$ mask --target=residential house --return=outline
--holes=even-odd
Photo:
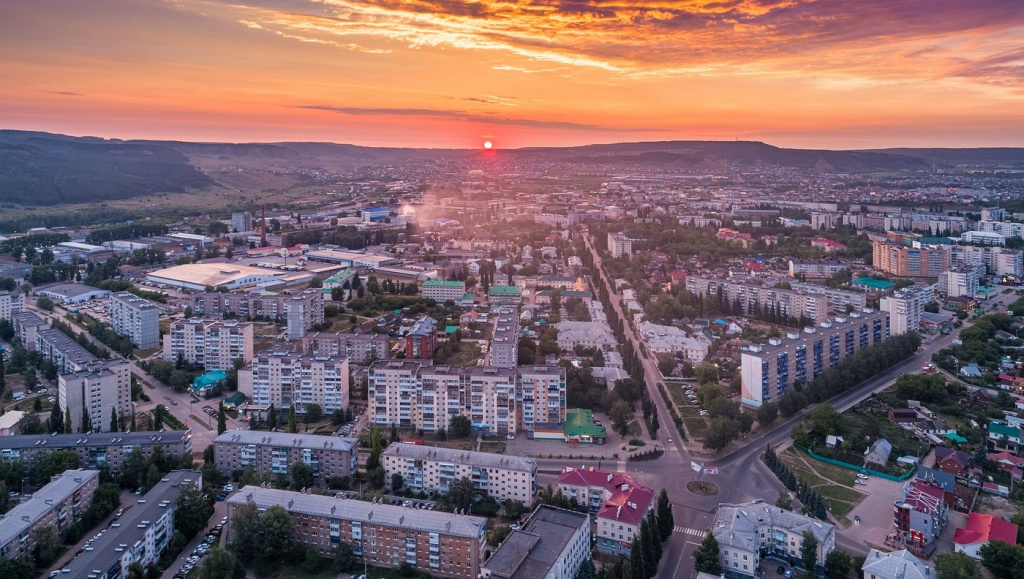
[[[970,455],[964,452],[943,447],[935,447],[935,453],[934,468],[944,472],[952,474],[958,477],[965,478],[972,461]]]
[[[861,566],[861,576],[865,579],[933,579],[935,575],[932,568],[928,567],[918,558],[905,549],[887,553],[872,548]]]
[[[988,438],[996,443],[997,448],[1001,447],[1015,452],[1021,443],[1021,429],[1004,424],[992,422],[988,426]]]
[[[893,447],[891,443],[885,439],[878,439],[869,447],[865,454],[865,462],[883,466],[887,463]]]
[[[954,534],[954,548],[955,552],[966,554],[976,559],[980,559],[980,549],[991,541],[996,539],[1014,546],[1017,542],[1018,525],[1010,523],[990,515],[975,513],[970,513],[965,527],[957,529]]]

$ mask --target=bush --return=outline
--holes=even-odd
[[[634,439],[629,440],[629,444],[633,446],[641,447],[646,445],[646,443],[642,440],[636,438],[632,438]]]

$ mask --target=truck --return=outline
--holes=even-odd
[[[925,363],[922,370],[924,374],[934,374],[937,370],[934,364],[930,363]]]

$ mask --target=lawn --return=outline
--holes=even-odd
[[[446,360],[445,364],[453,366],[468,367],[474,367],[482,359],[483,355],[480,347],[478,343],[465,341],[460,343],[460,347],[458,352],[452,355]]]
[[[682,418],[691,437],[696,438],[703,438],[708,426],[707,422],[703,417],[697,416],[683,416]]]
[[[794,475],[803,480],[813,488],[826,500],[829,510],[837,519],[844,520],[846,516],[866,495],[851,488],[856,478],[856,472],[817,460],[791,447],[779,455],[789,466]]]

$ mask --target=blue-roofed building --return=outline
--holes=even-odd
[[[363,221],[366,222],[382,221],[390,216],[390,209],[386,207],[377,207],[375,208],[369,208],[363,209],[361,213]]]

